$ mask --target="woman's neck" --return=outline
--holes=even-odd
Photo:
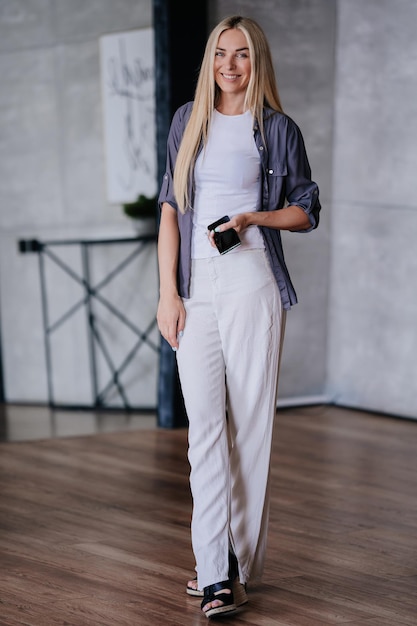
[[[229,98],[223,93],[216,108],[218,111],[224,115],[240,115],[245,112],[244,103],[244,98]]]

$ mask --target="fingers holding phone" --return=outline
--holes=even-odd
[[[230,228],[221,232],[217,230],[221,225],[230,222],[230,218],[226,215],[208,226],[210,240],[212,245],[214,244],[220,254],[224,254],[235,248],[241,244],[241,242],[238,234],[234,228]]]

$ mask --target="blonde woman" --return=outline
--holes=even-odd
[[[208,39],[194,99],[178,109],[173,118],[167,144],[167,166],[159,197],[161,216],[158,244],[160,295],[157,317],[161,334],[176,352],[180,379],[189,422],[188,451],[193,508],[191,534],[197,577],[187,583],[187,593],[203,596],[201,607],[207,617],[230,613],[246,601],[246,582],[260,579],[264,563],[268,518],[268,487],[270,454],[285,313],[297,300],[284,259],[280,230],[309,232],[318,226],[320,207],[317,185],[313,182],[301,132],[296,124],[281,109],[268,41],[259,25],[250,18],[231,16],[218,23]]]

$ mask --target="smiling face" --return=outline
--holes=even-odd
[[[217,84],[223,95],[229,94],[235,96],[240,96],[244,99],[251,73],[251,63],[247,39],[241,30],[233,28],[223,31],[218,40],[214,63],[214,77]]]

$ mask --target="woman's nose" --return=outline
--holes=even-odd
[[[226,62],[227,67],[232,68],[235,66],[235,61],[233,56],[229,56],[231,57],[227,57]]]

